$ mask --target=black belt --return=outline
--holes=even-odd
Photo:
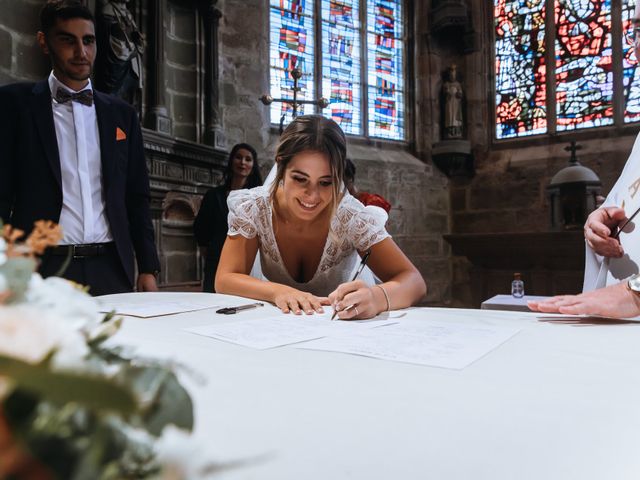
[[[69,255],[74,258],[92,257],[104,255],[114,247],[114,242],[109,242],[107,243],[79,244],[71,245],[61,245],[51,248],[50,251],[51,255],[58,256],[67,256]]]

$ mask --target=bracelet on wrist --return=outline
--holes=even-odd
[[[382,310],[385,311],[390,311],[391,309],[390,300],[388,295],[384,287],[381,286],[383,285],[376,284],[375,286],[381,289],[382,291],[386,301],[386,306],[387,306],[386,310]]]

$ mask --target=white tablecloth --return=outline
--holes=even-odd
[[[390,362],[342,354],[298,349],[286,347],[262,352],[181,331],[185,327],[259,317],[278,311],[271,305],[230,316],[217,315],[210,310],[147,319],[127,318],[115,341],[137,347],[138,353],[177,359],[208,378],[205,386],[185,378],[195,403],[196,422],[195,437],[207,445],[212,460],[222,464],[242,462],[215,477],[223,479],[428,479],[547,480],[551,479],[612,480],[640,478],[640,325],[576,326],[540,323],[534,314],[472,310],[438,309],[410,309],[410,317],[522,325],[522,331],[500,347],[461,371]],[[211,294],[161,293],[109,297],[141,302],[157,299],[206,303],[229,306],[248,302],[244,299]]]

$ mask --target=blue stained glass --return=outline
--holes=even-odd
[[[353,0],[321,0],[323,65],[322,94],[330,103],[328,108],[321,111],[324,115],[336,121],[347,134],[362,134],[361,117],[361,94],[360,71],[361,66],[360,43],[360,27],[358,2]]]
[[[321,88],[320,94],[329,100],[329,106],[320,112],[339,123],[347,134],[362,135],[365,130],[363,111],[368,110],[367,135],[398,140],[404,139],[404,88],[403,71],[404,45],[401,0],[320,0],[320,18],[314,18],[314,0],[270,0],[270,53],[271,95],[275,98],[293,98],[293,80],[290,75],[292,68],[299,68],[304,73],[298,84],[298,98],[308,100],[316,99],[315,82],[319,80]],[[274,102],[271,107],[271,123],[279,123],[283,113],[285,123],[291,122],[291,107]],[[313,70],[317,60],[314,56],[315,35],[320,35],[321,54],[320,73]],[[300,114],[316,112],[316,106],[305,105],[298,110]],[[364,40],[367,39],[367,64],[363,65],[362,53]],[[361,23],[361,7],[366,6],[366,28]],[[368,103],[363,102],[365,83]]]
[[[270,19],[270,59],[271,85],[270,94],[275,98],[293,98],[293,79],[290,74],[291,70],[296,67],[301,70],[303,75],[298,82],[298,99],[305,100],[312,100],[315,96],[314,73],[314,41],[313,0],[271,0]],[[290,123],[292,116],[292,107],[288,104],[274,102],[270,108],[271,123],[280,123],[281,117],[285,117],[284,124]],[[313,113],[313,105],[301,105],[298,110],[299,114]]]
[[[367,0],[368,58],[367,72],[368,88],[368,123],[369,135],[397,140],[404,140],[404,109],[403,56],[404,48],[401,0]]]

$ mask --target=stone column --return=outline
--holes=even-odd
[[[164,43],[165,31],[164,24],[166,8],[165,7],[166,0],[152,0],[149,4],[149,38],[147,42],[149,59],[148,100],[149,107],[147,111],[145,122],[146,127],[162,133],[171,134],[171,123],[165,103],[164,58]]]
[[[204,56],[205,62],[204,67],[204,102],[205,128],[203,140],[205,144],[215,146],[220,127],[219,118],[219,105],[218,82],[219,73],[218,62],[218,31],[219,21],[222,15],[221,11],[216,8],[217,0],[203,0],[200,5],[201,13],[204,23],[205,48]]]

